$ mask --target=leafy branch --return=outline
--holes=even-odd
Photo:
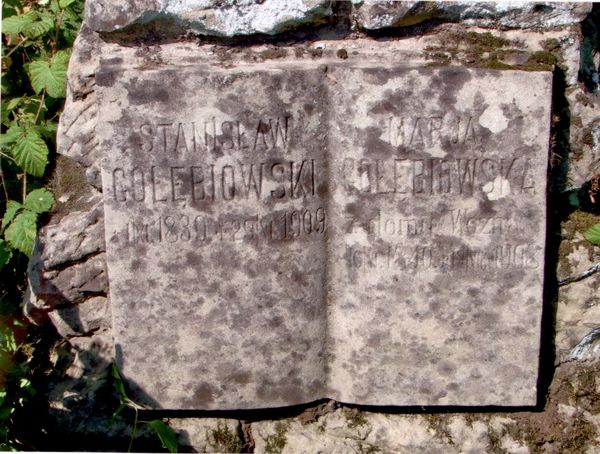
[[[54,201],[52,194],[41,186],[49,161],[50,151],[54,149],[57,126],[56,119],[62,108],[66,90],[66,74],[72,45],[80,24],[83,5],[80,0],[51,0],[44,5],[26,0],[6,0],[3,5],[2,33],[4,45],[2,49],[2,106],[0,144],[0,196],[0,213],[4,212],[0,232],[0,269],[8,264],[14,255],[20,253],[30,255],[33,249],[39,216],[51,209]]]
[[[26,320],[20,317],[25,282],[27,259],[33,250],[39,219],[53,207],[54,197],[44,185],[55,147],[58,116],[62,111],[66,90],[66,75],[70,52],[82,20],[83,0],[2,0],[2,13],[0,151],[0,401],[0,450],[31,449],[31,444],[19,436],[18,422],[28,423],[28,403],[34,392],[30,379],[33,373],[28,361],[34,353],[33,338]]]

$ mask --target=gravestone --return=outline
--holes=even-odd
[[[551,74],[540,72],[499,71],[362,61],[274,62],[223,67],[192,59],[178,64],[127,65],[118,60],[104,62],[97,76],[99,111],[97,133],[104,156],[102,166],[108,266],[117,362],[137,401],[158,409],[223,409],[277,407],[327,398],[367,405],[535,405],[545,247],[547,154],[549,137]]]

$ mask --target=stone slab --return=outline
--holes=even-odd
[[[114,0],[88,0],[85,5],[85,21],[94,30],[100,32],[112,32],[125,30],[135,33],[134,27],[138,27],[138,32],[150,23],[163,28],[163,32],[177,34],[189,31],[202,35],[223,36],[233,36],[257,34],[275,34],[297,28],[303,25],[327,21],[334,14],[330,0],[263,0],[259,2],[247,0],[132,0],[125,2]]]
[[[542,298],[546,217],[546,185],[551,77],[549,73],[469,70],[453,67],[439,69],[382,67],[374,68],[331,68],[330,79],[344,82],[331,85],[330,96],[333,111],[329,137],[338,151],[329,168],[335,185],[328,213],[331,228],[329,248],[329,292],[335,298],[329,309],[328,338],[331,345],[329,396],[340,401],[376,405],[535,405]]]
[[[275,62],[219,67],[198,61],[172,66],[155,62],[137,67],[106,61],[97,76],[99,116],[96,132],[104,156],[102,166],[108,269],[117,361],[137,401],[158,409],[224,409],[271,407],[295,404],[327,397],[346,402],[375,405],[535,405],[544,264],[546,174],[550,119],[551,74],[388,63],[323,61],[312,63]]]
[[[358,26],[368,30],[374,30],[392,27],[407,27],[427,21],[463,21],[468,24],[489,27],[530,29],[535,28],[553,28],[578,24],[591,12],[593,4],[589,2],[507,2],[441,1],[400,1],[356,0],[354,12]]]

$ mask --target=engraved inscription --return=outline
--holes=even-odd
[[[141,138],[141,147],[142,151],[160,153],[174,156],[186,152],[192,152],[211,151],[219,148],[225,151],[238,151],[253,152],[263,150],[288,150],[292,120],[290,115],[271,118],[259,118],[252,121],[251,126],[238,120],[226,120],[213,117],[185,123],[180,122],[146,123],[139,126],[139,134]]]
[[[321,236],[325,234],[327,227],[326,213],[322,206],[315,209],[291,210],[271,213],[266,215],[240,216],[223,216],[217,219],[204,215],[175,214],[162,216],[158,216],[151,220],[137,220],[128,222],[123,231],[124,244],[151,243],[192,243],[196,245],[208,244],[214,241],[255,242],[260,240],[273,241],[288,241],[315,236]]]
[[[518,224],[511,214],[500,216],[484,216],[462,209],[450,209],[434,216],[420,217],[410,217],[394,216],[378,210],[376,215],[365,220],[359,220],[353,216],[345,216],[345,226],[343,230],[347,234],[363,231],[374,238],[390,239],[403,237],[408,238],[430,237],[436,234],[446,234],[459,235],[463,237],[474,236],[498,236],[518,232]]]
[[[306,159],[301,161],[277,161],[253,163],[235,163],[220,165],[211,164],[203,165],[161,167],[157,166],[141,167],[117,167],[112,170],[108,187],[110,191],[109,198],[117,202],[150,202],[154,204],[182,202],[191,203],[203,201],[213,202],[217,201],[281,199],[296,199],[316,196],[316,164],[314,159]]]
[[[465,246],[452,249],[439,245],[389,245],[380,247],[368,246],[348,246],[346,250],[346,257],[348,266],[355,269],[378,268],[407,271],[422,269],[476,270],[503,269],[513,267],[527,269],[536,269],[540,266],[539,253],[539,248],[529,244],[519,244],[505,243],[483,248],[470,248]]]
[[[520,193],[530,193],[534,191],[534,181],[532,176],[530,159],[525,157],[491,159],[487,158],[469,158],[447,159],[434,158],[422,159],[393,159],[385,160],[344,158],[341,168],[342,179],[347,190],[375,194],[395,194],[401,196],[450,194],[470,196],[480,190],[485,193],[493,193],[497,198],[513,192]]]
[[[410,147],[415,148],[430,147],[437,144],[452,145],[462,145],[470,143],[476,143],[480,138],[478,126],[471,115],[456,116],[450,115],[435,115],[429,116],[424,115],[415,117],[401,116],[391,116],[383,128],[388,131],[385,136],[390,144],[396,147]]]

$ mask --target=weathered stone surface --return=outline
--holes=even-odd
[[[543,411],[508,413],[469,413],[465,414],[445,413],[416,415],[380,413],[344,408],[322,415],[315,421],[306,422],[300,417],[276,421],[260,421],[252,424],[252,432],[257,452],[301,453],[308,452],[391,452],[464,453],[476,452],[545,453],[579,452],[592,453],[596,451],[600,429],[598,402],[600,361],[580,363],[573,362],[559,365],[554,372],[554,379],[549,391]]]
[[[94,131],[96,123],[97,113],[95,86],[95,75],[98,69],[100,55],[104,46],[102,40],[84,23],[74,44],[68,72],[67,94],[64,111],[60,118],[57,134],[57,148],[60,154],[70,157],[86,167],[86,175],[90,183],[97,188],[101,187],[99,164],[101,156],[97,148],[97,143]]]
[[[250,0],[237,1],[231,0],[222,1],[212,0],[137,0],[125,3],[116,0],[108,1],[91,0],[86,2],[86,23],[96,32],[113,32],[137,24],[142,25],[152,21],[163,22],[173,27],[174,23],[182,32],[187,30],[206,35],[228,36],[258,34],[274,34],[305,24],[318,23],[332,14],[331,2],[323,0],[268,0],[257,2]]]
[[[100,252],[104,250],[104,223],[102,198],[100,194],[95,194],[93,202],[93,208],[85,212],[71,212],[58,222],[49,224],[42,229],[39,235],[39,241],[34,256],[33,263],[43,263],[45,270],[50,270],[62,265],[80,261],[86,256]]]
[[[490,452],[492,447],[514,453],[530,453],[522,441],[514,440],[507,429],[515,422],[509,418],[494,416],[485,421],[474,421],[468,422],[464,416],[452,415],[443,418],[435,415],[397,415],[369,413],[348,409],[340,409],[321,418],[314,424],[302,424],[296,419],[281,421],[270,421],[255,423],[252,426],[257,452],[303,453],[310,452],[317,446],[324,452],[416,452],[441,453]]]
[[[340,401],[379,405],[522,405],[535,404],[544,258],[546,173],[551,75],[547,73],[497,71],[382,65],[363,61],[346,64],[329,60],[301,66],[279,63],[227,68],[205,65],[162,67],[160,62],[138,68],[107,61],[97,76],[101,106],[97,132],[104,155],[103,170],[108,261],[118,364],[142,403],[164,408],[241,408],[287,405],[328,396]]]
[[[481,2],[459,1],[453,2],[435,1],[390,1],[367,0],[363,1],[355,1],[355,16],[358,24],[362,29],[373,30],[391,27],[398,27],[414,25],[429,20],[463,21],[464,23],[482,26],[506,28],[549,28],[574,24],[581,22],[592,9],[592,4],[580,2]]]
[[[600,327],[598,327],[589,332],[563,359],[566,361],[571,361],[575,360],[580,361],[587,361],[600,359]]]
[[[600,274],[596,273],[583,280],[560,287],[556,316],[556,333],[555,342],[558,358],[565,360],[570,357],[572,351],[592,330],[600,325],[600,310],[598,290],[600,283]],[[559,255],[560,259],[557,273],[560,280],[581,273],[600,261],[600,249],[592,244],[583,237],[583,232],[600,221],[599,217],[589,213],[584,213],[575,211],[563,223],[561,232],[563,239],[560,248]]]
[[[46,310],[67,304],[76,304],[88,297],[102,293],[106,294],[108,290],[108,282],[106,274],[106,259],[104,253],[99,253],[89,257],[80,263],[76,263],[68,267],[51,270],[42,269],[43,263],[30,265],[28,276],[29,284],[29,296],[25,298],[26,305],[39,309]]]
[[[178,418],[169,420],[169,426],[175,430],[178,435],[178,446],[185,448],[191,448],[198,452],[248,452],[244,449],[244,441],[240,436],[241,432],[240,421],[229,419],[195,418]]]
[[[89,335],[93,332],[102,329],[111,329],[110,310],[110,306],[107,298],[102,296],[96,296],[88,299],[76,305],[72,305],[59,308],[53,310],[48,313],[50,319],[56,328],[60,336],[67,337]]]
[[[580,187],[600,172],[600,114],[600,96],[584,91],[581,87],[577,87],[568,93],[567,97],[571,114],[570,133],[571,154],[568,168],[569,186],[574,187]]]

